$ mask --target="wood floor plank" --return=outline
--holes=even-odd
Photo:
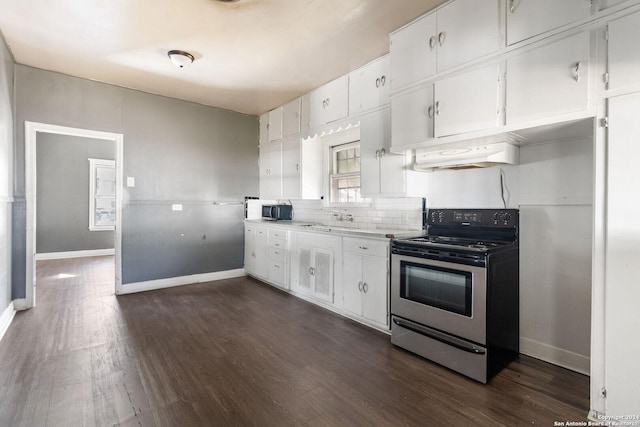
[[[589,378],[522,355],[485,386],[390,344],[389,336],[301,300],[251,278],[239,278],[116,297],[113,293],[113,256],[67,260],[38,261],[38,307],[18,314],[0,344],[0,425],[33,426],[48,425],[201,426],[374,426],[471,425],[478,426],[553,425],[553,421],[585,421],[589,405]]]

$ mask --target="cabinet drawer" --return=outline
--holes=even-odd
[[[283,249],[275,248],[271,247],[273,248],[269,248],[269,256],[270,260],[275,262],[282,263],[286,263],[286,251]]]
[[[277,284],[284,285],[286,276],[286,265],[279,263],[275,262],[271,262],[269,266],[269,280]]]
[[[282,239],[286,240],[287,238],[287,231],[283,230],[279,230],[271,229],[273,230],[269,230],[269,238]]]
[[[283,250],[287,248],[286,241],[287,240],[271,238],[269,240],[269,246],[273,248],[283,249]]]
[[[386,241],[380,241],[357,239],[345,237],[343,240],[343,250],[346,251],[365,255],[369,255],[388,258],[389,254],[389,243]]]

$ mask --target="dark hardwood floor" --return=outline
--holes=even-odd
[[[486,426],[553,425],[554,421],[585,421],[588,410],[589,378],[522,355],[485,386],[391,345],[388,336],[296,298],[250,278],[241,278],[116,297],[113,293],[113,257],[89,258],[38,262],[38,307],[18,314],[0,344],[0,426],[78,426],[82,425],[169,426],[228,425],[291,426]]]

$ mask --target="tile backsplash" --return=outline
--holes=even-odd
[[[323,206],[323,200],[290,200],[294,207],[294,220],[299,221],[344,227],[373,229],[422,230],[422,198],[377,198],[371,200],[371,205],[364,207],[329,207]],[[248,218],[253,219],[261,218],[261,204],[275,203],[275,200],[250,200],[248,206]]]

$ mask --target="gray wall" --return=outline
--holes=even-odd
[[[16,69],[16,196],[24,197],[24,120],[119,133],[124,135],[124,176],[135,177],[136,187],[123,189],[122,236],[122,250],[123,284],[207,272],[228,270],[242,267],[242,212],[212,203],[223,200],[242,201],[245,195],[258,195],[258,117],[172,99],[23,66],[17,64]],[[15,295],[24,295],[25,242],[24,221],[25,209],[21,206],[15,206],[13,224],[20,231],[14,233],[13,286]],[[183,212],[173,212],[170,206],[175,203],[184,203]],[[192,215],[189,207],[194,207],[200,211]]]
[[[37,185],[37,200],[36,253],[66,252],[87,250],[108,249],[114,247],[114,231],[89,231],[89,208],[90,168],[88,158],[115,160],[115,147],[113,141],[47,133],[38,133],[36,143]]]
[[[0,316],[12,301],[11,294],[11,220],[13,187],[13,138],[14,122],[13,118],[14,106],[13,92],[14,70],[13,58],[8,50],[3,37],[0,32]]]

